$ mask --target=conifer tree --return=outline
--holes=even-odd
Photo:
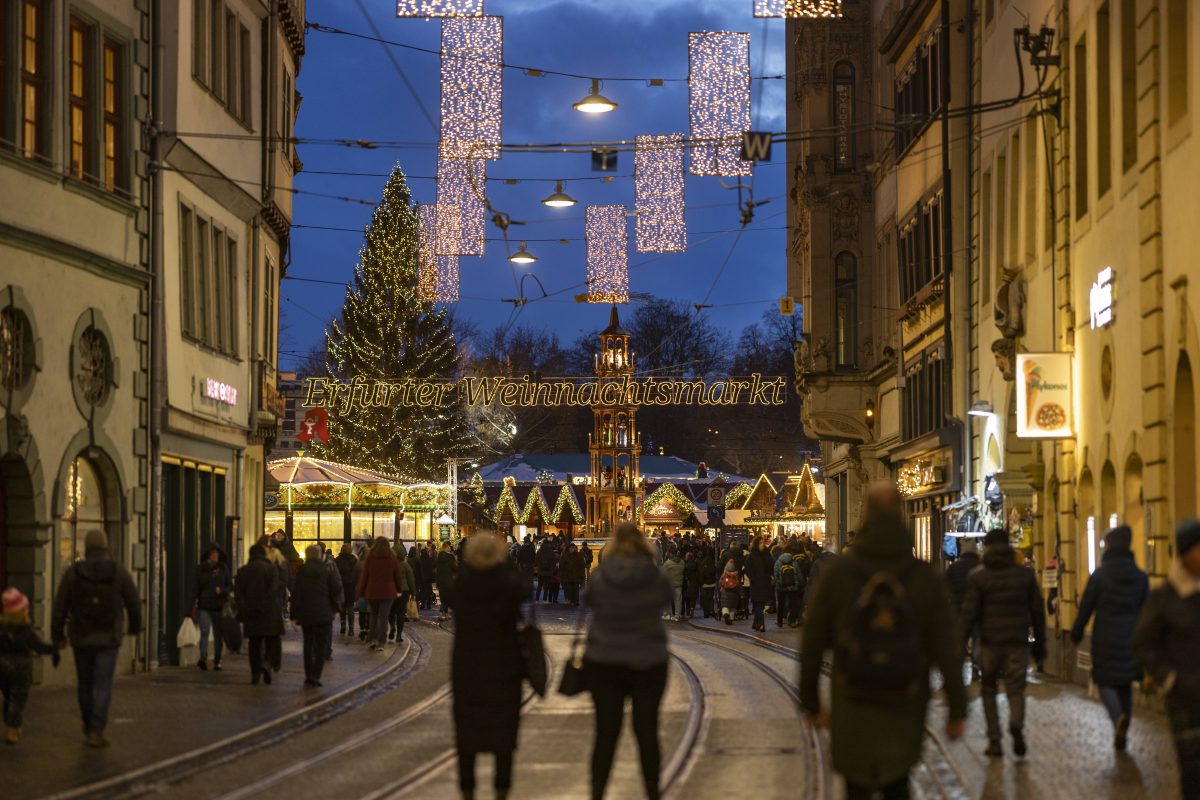
[[[403,172],[397,164],[389,178],[366,232],[353,282],[347,288],[342,312],[325,333],[329,376],[345,383],[357,375],[394,380],[455,380],[460,359],[447,311],[419,300],[417,291],[418,217]],[[457,392],[451,392],[443,406],[423,408],[417,406],[357,408],[348,416],[330,412],[330,442],[318,446],[314,455],[419,480],[444,480],[447,460],[468,450],[470,438],[463,407],[456,402]]]

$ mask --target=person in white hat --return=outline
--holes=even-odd
[[[6,743],[13,746],[19,741],[23,718],[23,711],[28,699],[33,676],[33,654],[51,654],[54,667],[58,666],[60,657],[54,645],[43,642],[30,623],[28,598],[13,586],[0,593],[0,678],[0,691],[3,695],[4,721],[6,728]]]

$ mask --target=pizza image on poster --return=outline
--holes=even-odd
[[[1068,353],[1054,353],[1034,354],[1017,354],[1017,433],[1020,438],[1058,438],[1071,436],[1073,427],[1072,356]]]

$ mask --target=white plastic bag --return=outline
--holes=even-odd
[[[199,646],[199,631],[194,621],[189,617],[185,617],[178,631],[176,641],[178,648],[182,650],[188,648],[194,648]]]

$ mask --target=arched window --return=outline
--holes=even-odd
[[[855,112],[855,69],[849,62],[843,61],[835,65],[833,79],[833,118],[835,131],[834,152],[835,170],[841,172],[854,171],[853,127]]]
[[[840,368],[852,368],[856,366],[857,336],[857,257],[847,251],[843,251],[836,256],[835,263],[835,314],[836,365]]]
[[[85,555],[83,542],[88,530],[95,529],[106,530],[108,520],[105,487],[98,464],[81,455],[72,461],[68,468],[62,519],[57,551],[57,574],[60,578],[63,571]]]

